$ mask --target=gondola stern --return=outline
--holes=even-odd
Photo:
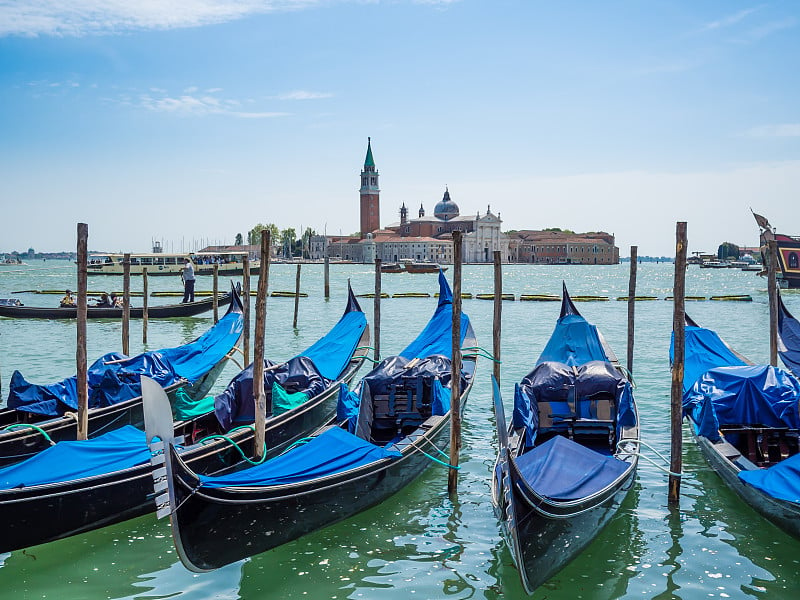
[[[579,311],[578,311],[569,295],[565,281],[562,280],[562,302],[561,307],[560,318],[570,315],[574,315],[581,316]]]
[[[346,308],[344,313],[345,315],[351,312],[363,312],[361,307],[352,288],[350,279],[348,279],[348,300]]]

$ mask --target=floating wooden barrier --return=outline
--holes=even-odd
[[[655,296],[634,296],[634,301],[653,301],[659,299]],[[616,298],[619,301],[628,301],[630,296],[621,296]]]
[[[272,297],[283,297],[294,298],[296,295],[296,293],[292,291],[274,291],[269,295]],[[298,296],[302,298],[308,297],[308,293],[300,292]]]
[[[704,296],[685,296],[684,299],[686,301],[704,301],[708,299]],[[667,296],[664,300],[670,301],[674,300],[674,296]]]
[[[605,296],[599,296],[583,295],[581,296],[570,296],[573,301],[582,302],[607,301],[609,301],[609,297]]]
[[[364,298],[373,298],[375,297],[375,293],[371,292],[370,293],[366,293],[358,294],[357,297]],[[390,298],[390,294],[383,292],[381,292],[380,297],[383,298]]]
[[[494,293],[478,293],[475,297],[481,300],[494,300]],[[507,301],[515,301],[515,294],[502,294],[502,300]]]
[[[461,296],[462,299],[473,299],[473,294],[471,293],[462,293]],[[438,298],[439,297],[439,293],[437,291],[434,295],[434,297]]]
[[[33,294],[62,295],[64,294],[66,287],[65,289],[53,290],[21,290],[12,292],[12,294],[32,293]],[[98,296],[107,292],[103,291],[87,291],[87,296]],[[142,292],[135,291],[131,291],[129,296],[142,296]],[[114,291],[113,293],[118,296],[122,297],[123,293],[122,291]],[[183,292],[181,292],[177,295],[183,296]]]
[[[403,293],[398,293],[392,294],[391,298],[427,298],[431,297],[431,294],[426,292],[407,292]]]
[[[545,301],[543,302],[552,301],[559,301],[561,300],[560,296],[556,295],[544,294],[522,294],[519,299],[521,301]]]
[[[741,294],[743,295],[723,295],[711,296],[709,300],[716,301],[735,301],[750,302],[753,300],[751,295]]]

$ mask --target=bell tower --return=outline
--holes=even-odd
[[[368,147],[364,165],[361,175],[360,200],[360,230],[362,239],[366,238],[366,235],[380,228],[379,197],[380,192],[378,179],[379,175],[375,165],[371,148],[371,138],[368,137]]]

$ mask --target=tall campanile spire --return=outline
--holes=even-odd
[[[360,225],[361,239],[365,238],[367,233],[370,233],[380,228],[379,197],[380,192],[378,179],[379,175],[375,165],[371,147],[371,138],[368,138],[368,146],[364,166],[361,172],[360,203]]]

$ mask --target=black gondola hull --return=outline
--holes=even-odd
[[[729,444],[713,442],[704,436],[696,434],[693,422],[689,418],[693,435],[705,459],[709,465],[737,495],[755,510],[782,530],[796,538],[800,539],[800,505],[774,498],[745,483],[737,476],[743,469],[725,455],[724,448],[732,448]]]
[[[19,318],[60,319],[77,319],[77,308],[68,307],[50,308],[45,307],[11,306],[0,305],[0,317]],[[148,319],[188,317],[197,315],[213,310],[213,297],[193,302],[148,307]],[[87,312],[87,319],[121,319],[123,315],[123,308],[104,308],[88,307]],[[142,307],[130,307],[130,318],[142,318],[144,310]],[[218,297],[218,306],[225,306],[231,302],[230,293]]]
[[[431,464],[431,459],[411,448],[403,457],[394,460],[386,459],[369,467],[325,479],[268,489],[264,491],[202,488],[196,492],[197,480],[193,473],[186,470],[179,460],[174,460],[176,505],[180,507],[173,517],[173,532],[177,530],[176,543],[183,559],[199,571],[215,569],[276,547],[325,526],[345,519],[381,502],[405,487]],[[425,437],[441,448],[449,441],[449,418],[443,418]],[[429,447],[424,441],[419,446]]]

